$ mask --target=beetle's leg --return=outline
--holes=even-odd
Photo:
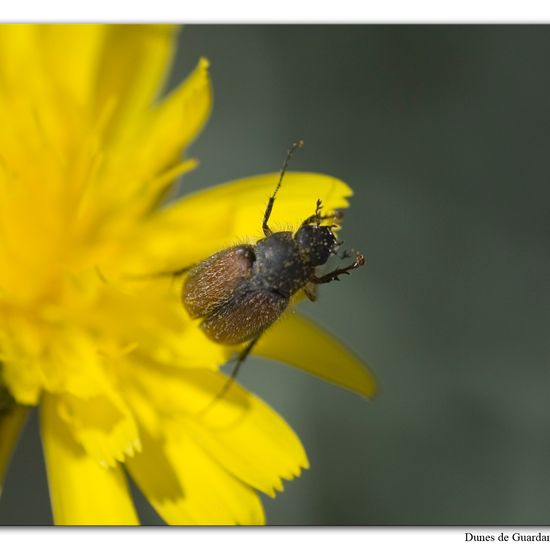
[[[326,218],[326,216],[321,216],[322,203],[321,199],[317,199],[316,204],[315,212],[314,216],[314,220],[317,226],[319,226],[321,221],[321,220]]]
[[[268,237],[274,232],[269,228],[268,223],[272,210],[276,195],[281,185],[283,177],[285,173],[290,159],[295,150],[295,149],[303,147],[303,140],[298,140],[297,142],[293,143],[287,153],[280,175],[279,180],[274,191],[272,195],[269,199],[264,214],[262,226],[263,231],[265,236]]]
[[[319,226],[321,219],[327,219],[333,216],[321,216],[322,203],[321,199],[317,199],[315,213],[304,220],[301,225],[309,225],[315,222]]]
[[[203,410],[198,413],[199,416],[203,416],[207,411],[211,409],[214,404],[224,397],[224,396],[230,388],[236,378],[239,371],[242,365],[263,333],[261,333],[250,341],[247,345],[239,354],[235,365],[229,377],[226,381],[222,388],[212,401]]]
[[[191,269],[195,265],[190,265],[192,266],[187,266],[183,268],[181,268],[171,273],[172,278],[171,285],[175,284],[176,281],[178,277],[179,277]]]
[[[240,368],[251,352],[253,348],[259,339],[261,334],[250,341],[247,345],[239,354],[235,365],[229,377],[224,386],[220,392],[215,399],[220,399],[227,391],[232,383],[236,378],[240,369]]]
[[[306,225],[310,225],[315,222],[318,226],[322,220],[333,219],[334,219],[338,216],[335,214],[330,214],[317,216],[317,214],[315,214],[305,219],[301,224],[302,226]]]
[[[313,302],[317,301],[317,286],[316,284],[312,282],[308,282],[304,287],[303,289],[306,296],[309,300]]]
[[[123,278],[136,281],[142,281],[150,279],[166,277],[172,277],[171,286],[175,283],[178,277],[182,275],[194,267],[197,264],[193,264],[174,271],[169,271],[152,273],[148,274],[137,274],[125,275]]]
[[[193,264],[176,270],[167,271],[151,273],[147,274],[131,274],[123,276],[127,279],[141,280],[153,278],[170,277],[178,277],[193,268],[197,264]]]
[[[302,226],[311,224],[315,222],[318,226],[322,220],[332,219],[338,223],[342,220],[344,214],[340,211],[336,211],[330,214],[321,215],[320,210],[321,212],[322,204],[319,198],[317,201],[315,214],[310,216],[304,220],[301,224]]]
[[[182,275],[194,267],[197,264],[191,264],[193,265],[186,266],[177,270],[170,272],[165,272],[164,275],[172,275],[173,277],[177,277]]]
[[[342,268],[337,269],[320,277],[314,275],[310,278],[310,282],[317,284],[322,284],[331,282],[335,280],[339,280],[339,275],[344,274],[349,274],[349,270],[350,271],[364,265],[365,261],[364,256],[360,254],[358,254],[355,259],[355,261],[351,264]]]

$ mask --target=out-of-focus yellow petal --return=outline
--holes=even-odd
[[[88,109],[94,106],[97,80],[102,71],[101,64],[102,58],[106,53],[103,48],[105,37],[110,33],[109,26],[93,24],[34,24],[38,47],[34,55],[43,61],[45,73],[50,82],[58,87],[57,93],[62,93],[64,97],[59,97],[60,101],[65,101],[70,98],[83,108]]]
[[[30,321],[22,316],[2,318],[2,329],[0,333],[0,345],[3,366],[2,373],[4,383],[17,402],[27,405],[37,405],[44,382],[44,375],[38,358],[44,349],[42,340]]]
[[[191,321],[181,302],[181,280],[172,280],[171,277],[133,280],[129,277],[124,283],[124,291],[108,292],[107,288],[103,298],[98,305],[97,330],[102,330],[117,340],[134,346],[135,350],[131,353],[161,363],[182,367],[218,369],[227,359],[230,353],[227,349],[212,342],[198,329],[197,322]],[[112,312],[109,319],[105,319],[104,311]]]
[[[28,93],[35,92],[36,80],[42,76],[41,72],[37,73],[37,68],[39,64],[39,58],[36,54],[37,44],[37,25],[23,24],[3,24],[0,28],[0,84],[1,82],[0,93],[5,93],[6,90],[17,90],[24,83],[28,85],[24,90]],[[25,70],[20,69],[25,66]]]
[[[255,491],[231,475],[194,441],[186,431],[186,426],[173,423],[168,431],[165,425],[165,438],[155,438],[142,434],[144,445],[143,452],[128,461],[127,466],[132,476],[148,500],[167,523],[174,525],[229,525],[233,524],[250,525],[263,524],[265,520],[262,505]]]
[[[127,174],[139,180],[160,176],[167,166],[172,165],[179,160],[181,151],[188,147],[205,124],[212,108],[212,93],[208,70],[209,64],[206,59],[201,59],[193,73],[176,89],[158,105],[154,107],[144,119],[143,126],[138,132],[134,132],[133,140],[122,144],[119,150],[119,157],[121,164],[126,170],[133,166],[135,173]]]
[[[2,492],[4,478],[9,464],[10,459],[28,412],[28,408],[18,405],[13,405],[13,408],[0,414],[0,497]]]
[[[111,233],[120,231],[119,226],[125,227],[131,222],[149,212],[159,201],[169,187],[181,174],[194,168],[197,163],[191,159],[182,162],[181,153],[197,135],[208,118],[213,103],[207,61],[202,59],[196,69],[180,86],[159,104],[149,109],[120,127],[109,143],[109,156],[104,158],[101,170],[101,180],[92,190],[87,204],[92,208],[82,213],[82,223],[94,227],[100,224]],[[101,209],[95,208],[97,204],[103,205]],[[132,232],[130,240],[135,240]],[[119,215],[124,210],[124,216]]]
[[[263,237],[262,222],[265,208],[279,178],[279,173],[272,173],[231,182],[183,197],[180,201],[154,215],[127,244],[119,259],[127,265],[146,273],[154,269],[160,271],[180,268],[198,262],[213,253],[238,242],[254,242]],[[316,199],[321,199],[327,212],[347,207],[351,189],[343,182],[327,175],[310,173],[287,173],[274,205],[269,224],[273,230],[284,230],[297,229],[301,222],[315,212]]]
[[[240,480],[272,496],[276,490],[282,490],[282,479],[289,480],[300,475],[301,469],[309,466],[305,452],[298,438],[285,421],[267,405],[234,382],[224,398],[212,404],[227,379],[226,375],[195,369],[176,369],[151,363],[142,363],[133,363],[132,372],[134,377],[132,383],[148,390],[151,406],[165,419],[163,425],[171,419],[177,418],[180,431],[190,434],[214,460]]]
[[[293,313],[288,313],[280,319],[262,336],[253,350],[254,354],[277,360],[283,363],[297,367],[309,373],[358,393],[366,398],[373,398],[376,392],[376,384],[374,376],[363,362],[331,334],[300,315]]]
[[[116,123],[123,125],[131,117],[148,107],[155,98],[164,83],[164,79],[169,68],[174,46],[174,27],[170,25],[108,25],[106,29],[102,55],[100,61],[100,70],[97,76],[95,94],[96,112],[102,112],[106,103],[115,101],[116,109]]]
[[[57,409],[57,398],[45,394],[41,408],[41,430],[54,520],[57,525],[137,525],[139,521],[131,499],[126,480],[121,467],[107,469],[99,465],[97,461],[90,457],[72,437],[69,430],[59,415]]]
[[[43,381],[38,365],[34,362],[5,360],[3,372],[4,381],[10,392],[19,403],[27,405],[36,405],[38,404]]]

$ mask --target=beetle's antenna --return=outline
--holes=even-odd
[[[300,139],[295,142],[291,146],[288,151],[284,162],[281,170],[279,180],[273,193],[268,202],[264,215],[262,227],[265,237],[271,236],[272,232],[268,225],[269,218],[272,210],[276,195],[280,187],[289,162],[295,150],[303,147],[304,141]]]

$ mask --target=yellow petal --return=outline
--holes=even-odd
[[[179,160],[180,152],[189,146],[205,124],[212,108],[212,93],[208,70],[209,64],[206,59],[201,59],[193,73],[175,90],[157,106],[152,110],[143,129],[139,134],[137,143],[131,145],[124,153],[133,160],[126,163],[126,167],[133,165],[139,168],[142,177],[149,177],[160,174],[168,166]]]
[[[82,446],[89,456],[103,465],[115,466],[117,461],[122,462],[129,456],[133,456],[135,452],[141,449],[137,427],[131,412],[123,400],[114,391],[86,399],[81,399],[68,395],[64,395],[59,398],[59,413],[74,437]]]
[[[174,27],[170,25],[107,25],[95,92],[96,112],[102,112],[106,104],[114,100],[116,104],[116,122],[122,126],[131,117],[148,107],[161,89],[173,54],[174,40]]]
[[[216,369],[227,360],[229,353],[227,349],[212,342],[198,328],[197,323],[191,321],[181,303],[181,281],[174,281],[169,277],[158,279],[132,280],[124,281],[124,291],[106,292],[98,304],[97,315],[97,330],[109,334],[119,341],[135,344],[135,350],[132,354],[165,364],[191,368],[205,368]],[[105,318],[105,310],[111,313]]]
[[[18,90],[23,82],[33,84],[43,73],[36,74],[39,64],[39,57],[37,54],[37,34],[38,26],[26,24],[2,24],[0,27],[0,81],[2,85],[1,89],[3,93],[7,90]],[[21,71],[21,67],[26,67],[25,71]]]
[[[53,393],[65,392],[81,398],[89,398],[108,391],[110,383],[104,367],[104,362],[97,349],[97,344],[91,336],[80,327],[67,327],[52,334],[52,339],[47,350],[40,359],[45,389]]]
[[[21,317],[13,317],[5,316],[0,333],[0,345],[3,367],[2,371],[3,381],[17,402],[27,405],[37,405],[44,382],[44,374],[38,359],[43,351],[43,343],[38,332],[32,329],[32,325],[28,320]]]
[[[231,182],[186,196],[176,203],[154,215],[131,240],[118,260],[129,270],[139,270],[143,273],[176,269],[191,265],[224,248],[238,242],[254,242],[263,237],[261,226],[266,205],[280,174],[272,173]],[[343,182],[327,175],[310,173],[288,173],[275,203],[269,224],[273,230],[296,229],[304,219],[314,213],[317,199],[322,199],[326,212],[347,207],[351,189]]]
[[[103,206],[89,224],[115,224],[115,228],[108,225],[110,232],[117,231],[117,224],[125,224],[150,211],[180,174],[193,168],[197,164],[191,160],[181,163],[182,150],[186,148],[196,136],[206,121],[211,110],[212,98],[207,61],[202,59],[196,69],[179,87],[158,105],[128,121],[111,140],[109,147],[109,156],[105,158],[101,171],[100,184],[93,189],[93,199],[88,202],[92,205],[99,204]],[[119,215],[122,209],[125,216]],[[130,240],[135,240],[132,233]]]
[[[246,396],[248,402],[245,408],[226,402],[240,393],[239,399],[242,400],[244,391],[234,383],[226,398],[211,406],[204,417],[189,421],[188,426],[195,440],[222,465],[238,478],[272,497],[279,491],[283,490],[282,480],[291,480],[300,475],[302,470],[310,467],[305,451],[296,435],[286,422],[262,401],[251,395]],[[221,388],[221,384],[216,386],[218,391],[210,396],[207,407]]]
[[[47,392],[59,394],[59,411],[70,428],[74,437],[86,450],[95,459],[111,466],[117,461],[123,461],[126,455],[132,455],[139,447],[137,428],[131,412],[119,394],[109,371],[116,372],[116,358],[101,357],[97,348],[83,331],[66,328],[65,333],[56,334],[50,345],[47,358],[43,360],[44,386]]]
[[[199,446],[186,431],[186,425],[173,423],[171,429],[165,431],[165,439],[149,437],[142,433],[144,444],[143,452],[128,461],[128,469],[143,493],[159,514],[168,523],[174,525],[229,525],[233,524],[250,525],[262,524],[266,521],[260,500],[253,490],[232,476]]]
[[[61,169],[73,185],[75,176],[69,173],[68,164],[73,168],[77,164],[75,160],[81,155],[102,111],[95,112],[94,105],[97,89],[97,77],[101,72],[100,68],[104,37],[109,27],[98,25],[0,25],[0,32],[0,92],[3,126],[7,126],[7,134],[12,136],[8,148],[2,143],[2,155],[21,178],[34,173],[38,189],[44,178],[39,175],[48,174],[48,187],[55,189],[58,183],[53,175]],[[33,158],[33,165],[24,164],[26,158]],[[71,157],[71,163],[67,163],[67,157]],[[22,167],[13,167],[20,162]],[[41,204],[45,204],[34,194]]]
[[[3,329],[6,334],[0,334],[4,359],[4,378],[6,384],[18,402],[32,405],[36,404],[41,388],[54,393],[66,392],[74,396],[86,398],[102,394],[110,389],[110,383],[105,370],[103,360],[91,335],[78,326],[68,326],[63,329],[53,330],[35,326],[22,317],[15,318],[6,320]]]
[[[54,520],[57,525],[135,525],[139,523],[130,495],[126,480],[121,467],[107,469],[99,465],[97,461],[90,457],[72,437],[67,427],[58,414],[56,397],[46,395],[41,406],[41,430]]]
[[[43,59],[45,73],[51,82],[58,86],[63,96],[60,100],[71,98],[79,105],[86,108],[92,107],[95,101],[96,81],[101,72],[102,55],[106,53],[103,48],[106,35],[111,32],[109,26],[92,24],[40,24],[35,26],[39,48],[35,54]],[[114,26],[115,32],[118,26]]]
[[[302,468],[308,468],[307,457],[299,439],[285,421],[265,403],[235,383],[230,388],[224,398],[212,404],[227,379],[223,374],[195,369],[176,369],[156,364],[133,363],[132,372],[134,377],[132,383],[147,389],[150,399],[150,405],[165,419],[177,418],[182,431],[188,431],[211,457],[240,480],[272,496],[276,490],[282,490],[282,479],[289,480],[299,475]]]
[[[43,381],[39,367],[35,362],[5,360],[3,364],[4,368],[3,371],[4,381],[10,392],[19,403],[27,405],[37,405],[39,401],[41,389],[42,389]]]
[[[8,467],[11,456],[28,413],[28,408],[18,405],[13,405],[12,409],[8,411],[0,412],[0,497],[2,492],[4,478]]]
[[[254,348],[253,353],[271,359],[299,368],[324,380],[334,383],[368,398],[374,397],[376,390],[376,382],[373,375],[365,364],[345,346],[332,335],[304,317],[295,313],[289,312],[276,322],[262,337]]]

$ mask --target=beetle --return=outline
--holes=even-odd
[[[222,395],[236,376],[240,367],[264,332],[280,317],[287,307],[292,296],[302,289],[310,300],[316,300],[316,286],[338,280],[340,276],[365,264],[362,254],[357,254],[352,263],[323,275],[317,275],[317,269],[328,261],[342,243],[338,242],[332,229],[337,225],[320,225],[323,220],[339,221],[341,214],[321,215],[322,205],[321,200],[317,200],[315,213],[304,220],[295,233],[288,231],[274,232],[269,226],[269,219],[289,161],[294,151],[304,145],[301,140],[294,143],[288,151],[275,189],[267,203],[262,222],[264,237],[254,244],[238,244],[218,252],[180,273],[188,272],[182,287],[182,303],[192,319],[201,319],[200,327],[211,340],[224,345],[247,344],[238,356],[233,372],[218,397]]]

